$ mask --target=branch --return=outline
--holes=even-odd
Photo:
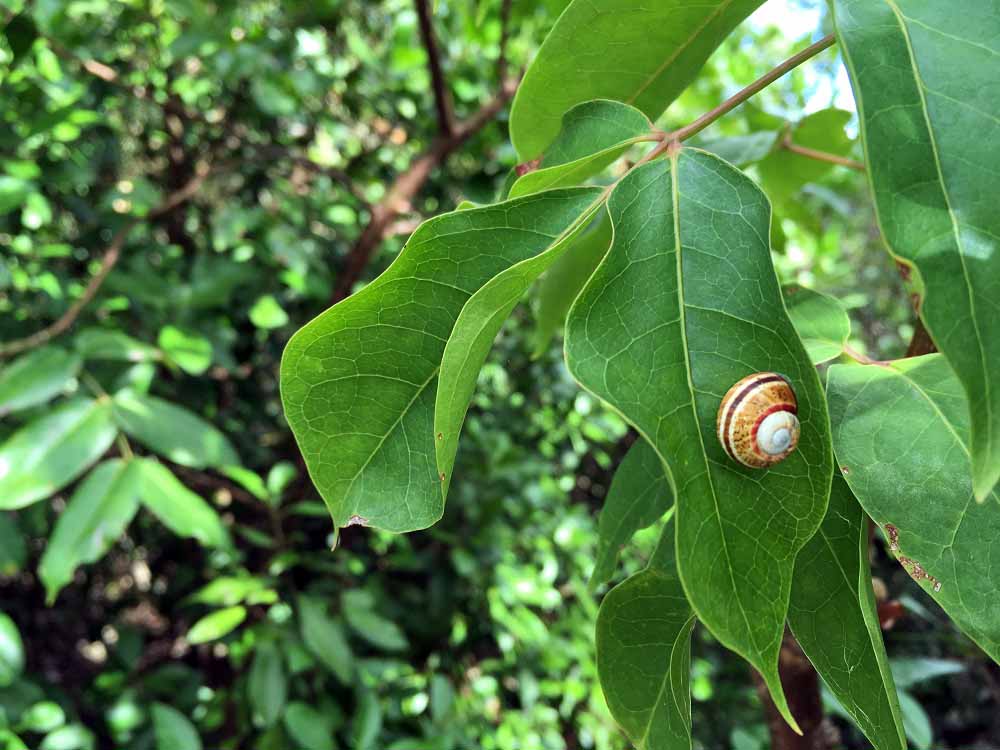
[[[431,12],[427,0],[415,0],[421,38],[428,58],[428,66],[431,77],[438,120],[438,128],[441,136],[446,137],[452,135],[454,127],[451,99],[447,83],[444,76],[441,64],[441,57],[433,29]]]
[[[412,201],[429,177],[432,171],[474,134],[495,118],[512,96],[517,87],[517,80],[506,80],[502,86],[500,92],[469,118],[458,123],[449,137],[440,137],[433,142],[427,151],[413,161],[404,173],[398,176],[383,199],[371,209],[370,219],[347,256],[345,265],[339,275],[330,304],[335,304],[350,295],[353,286],[359,280],[372,256],[399,214],[409,210]]]
[[[139,219],[129,219],[114,235],[103,255],[98,270],[90,280],[82,295],[52,324],[24,338],[0,345],[0,357],[12,356],[37,347],[46,343],[70,329],[86,306],[91,302],[118,261],[125,243],[133,228],[139,223]],[[181,188],[168,196],[166,200],[147,214],[146,221],[153,220],[170,212],[191,198],[199,190],[209,173],[209,169],[203,164],[194,178]]]
[[[790,134],[785,136],[781,144],[784,149],[796,154],[819,161],[846,167],[857,171],[866,172],[866,167],[863,163],[844,157],[834,154],[813,149],[793,143]]]

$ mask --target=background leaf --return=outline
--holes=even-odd
[[[114,441],[117,431],[112,420],[110,404],[106,399],[96,400],[77,398],[63,404],[24,426],[0,446],[0,509],[22,508],[48,496],[73,480],[102,455]]]
[[[311,596],[301,595],[298,599],[298,611],[301,633],[304,643],[316,658],[323,664],[345,685],[352,684],[354,673],[354,659],[341,623],[333,619],[328,615],[325,603],[319,599]]]
[[[140,466],[137,462],[114,459],[104,462],[91,472],[76,490],[56,523],[39,565],[39,576],[45,585],[47,602],[51,603],[64,585],[71,581],[75,569],[80,565],[94,562],[102,557],[113,542],[123,533],[138,509],[141,486]]]
[[[847,312],[837,300],[827,295],[800,286],[785,286],[783,290],[786,308],[789,316],[813,364],[820,364],[837,357],[842,353],[851,332],[851,322]]]
[[[8,687],[23,672],[25,657],[23,643],[16,624],[7,614],[0,612],[0,687]]]
[[[837,0],[833,3],[838,37],[852,78],[867,155],[868,170],[883,238],[891,251],[908,269],[921,302],[920,313],[939,350],[945,354],[962,383],[969,399],[973,482],[976,498],[983,501],[1000,477],[1000,336],[1000,310],[995,303],[1000,296],[1000,217],[990,196],[997,182],[998,144],[1000,140],[1000,100],[993,91],[1000,34],[1000,8],[995,1],[961,0],[947,4],[890,0]]]
[[[81,362],[79,357],[58,347],[45,347],[28,353],[8,364],[0,372],[0,417],[12,412],[45,403],[63,391],[79,372]]]
[[[962,387],[944,357],[938,354],[898,361],[886,366],[832,366],[828,374],[828,393],[836,454],[846,480],[869,516],[885,530],[893,553],[929,595],[940,604],[952,619],[995,660],[1000,662],[1000,571],[991,562],[988,550],[1000,533],[999,497],[995,491],[984,505],[974,502],[970,468],[968,411]]]
[[[175,533],[181,536],[194,538],[206,546],[225,547],[230,543],[229,536],[217,512],[205,501],[182,484],[167,467],[152,459],[139,459],[142,482],[141,502],[163,523]]]
[[[653,5],[635,0],[575,0],[570,3],[544,41],[520,85],[510,112],[511,139],[522,162],[537,157],[556,136],[563,114],[576,104],[595,99],[610,99],[631,104],[654,119],[689,85],[710,55],[728,34],[764,0],[711,0],[694,5],[680,0],[661,0]]]
[[[263,642],[256,649],[248,678],[249,699],[256,718],[265,726],[271,726],[282,716],[287,698],[288,689],[287,676],[280,651],[273,642]]]
[[[156,750],[201,750],[202,744],[195,727],[184,715],[175,709],[162,703],[154,703],[152,707],[152,717],[156,746]]]
[[[238,605],[214,611],[202,617],[192,625],[186,636],[187,641],[192,644],[200,644],[219,639],[230,633],[244,622],[247,616],[246,608]]]

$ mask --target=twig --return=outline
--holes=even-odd
[[[852,359],[862,364],[871,365],[883,365],[888,363],[883,361],[874,359],[866,355],[859,352],[848,345],[844,343],[843,350],[843,354]]]
[[[863,163],[844,157],[834,154],[813,149],[793,143],[789,133],[782,141],[781,146],[786,150],[804,157],[845,167],[862,172],[866,172],[866,167]]]
[[[18,354],[44,344],[71,328],[82,311],[93,299],[118,261],[122,250],[133,228],[139,223],[139,219],[130,219],[117,230],[102,257],[98,270],[90,280],[81,296],[52,324],[24,338],[0,345],[0,357],[6,357]],[[152,220],[168,213],[190,199],[199,189],[209,174],[207,166],[202,165],[194,178],[181,188],[173,193],[162,203],[148,213],[146,220]]]
[[[438,119],[438,129],[441,136],[446,137],[452,135],[454,128],[453,112],[450,93],[442,69],[440,52],[434,33],[431,12],[427,0],[414,0],[418,16],[420,34],[428,59],[428,66],[431,78]]]

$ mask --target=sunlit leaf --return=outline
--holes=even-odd
[[[0,416],[47,402],[62,392],[73,380],[79,371],[81,362],[79,357],[58,347],[44,347],[24,355],[5,366],[0,372]]]
[[[841,304],[832,297],[803,287],[789,286],[783,289],[785,303],[789,316],[813,363],[819,364],[839,356],[843,351],[851,332],[851,324],[849,316]]]
[[[222,547],[230,545],[229,536],[217,512],[199,496],[183,485],[167,467],[152,459],[140,459],[139,463],[142,481],[141,502],[165,525],[177,535],[194,538],[204,545]]]
[[[244,606],[233,606],[212,612],[201,618],[192,625],[186,636],[188,643],[197,644],[219,639],[230,633],[246,620],[247,612]]]

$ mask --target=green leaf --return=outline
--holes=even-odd
[[[664,461],[676,496],[678,565],[687,595],[700,619],[724,645],[745,657],[761,672],[784,716],[793,724],[778,678],[778,656],[785,623],[794,557],[813,534],[825,515],[832,473],[828,415],[817,374],[786,313],[767,244],[771,212],[766,197],[746,175],[706,152],[683,149],[669,161],[655,161],[631,171],[613,191],[608,205],[615,231],[614,245],[571,309],[567,323],[566,360],[577,381],[622,413],[654,447]],[[753,372],[783,372],[796,391],[802,431],[797,450],[777,466],[764,470],[746,469],[729,458],[716,438],[716,416],[722,397],[734,383]]]
[[[262,602],[271,599],[275,594],[265,579],[242,574],[238,576],[224,576],[217,578],[204,586],[188,598],[189,602],[220,606],[232,606],[245,601],[252,604]]]
[[[166,326],[160,332],[158,338],[158,345],[168,360],[186,372],[192,375],[202,375],[211,364],[213,355],[213,348],[210,341],[197,333],[183,330],[174,326]]]
[[[51,604],[63,586],[72,580],[73,573],[79,565],[95,562],[103,556],[114,541],[123,533],[138,509],[141,486],[140,466],[137,462],[114,459],[102,463],[89,474],[76,490],[56,523],[39,565],[39,575],[45,587],[47,602]]]
[[[272,726],[282,715],[287,698],[288,688],[287,676],[280,651],[273,642],[265,641],[257,647],[248,677],[248,692],[250,704],[254,713],[255,720],[265,727]]]
[[[178,464],[194,468],[219,467],[239,464],[239,458],[227,437],[212,425],[188,410],[162,399],[145,394],[140,394],[126,389],[115,394],[113,398],[114,418],[124,431],[151,450]]]
[[[141,502],[165,525],[177,535],[194,538],[205,546],[225,547],[230,545],[229,536],[217,512],[200,497],[182,484],[169,469],[153,459],[139,459],[142,482]]]
[[[59,704],[51,701],[44,701],[35,704],[28,708],[19,721],[19,730],[40,733],[48,733],[63,725],[66,719],[65,713]]]
[[[650,525],[663,516],[673,503],[673,495],[660,457],[653,447],[641,438],[629,450],[616,471],[600,514],[598,530],[598,545],[594,569],[590,579],[590,586],[595,587],[613,577],[621,549],[631,539],[635,532]]]
[[[12,576],[24,568],[27,560],[27,544],[25,536],[20,527],[15,516],[11,514],[0,512],[0,576]]]
[[[365,686],[359,686],[356,692],[356,705],[351,730],[351,742],[350,747],[354,750],[370,750],[374,747],[382,728],[382,709],[375,691]]]
[[[890,665],[894,680],[900,689],[905,689],[940,677],[963,673],[966,668],[962,662],[952,660],[932,658],[900,658],[891,660]]]
[[[654,119],[692,82],[713,50],[764,0],[709,0],[695,4],[680,0],[661,0],[653,4],[636,0],[573,0],[548,34],[518,88],[510,116],[511,139],[521,161],[527,161],[541,154],[558,132],[562,115],[576,105],[593,99],[608,99],[629,103]]]
[[[564,114],[559,134],[546,150],[537,169],[518,178],[510,189],[508,197],[513,198],[553,188],[577,185],[603,170],[624,154],[626,150],[652,131],[653,125],[643,113],[628,105],[611,100],[595,100],[579,104]]]
[[[61,393],[79,372],[81,362],[79,357],[58,347],[45,347],[23,355],[0,371],[0,417],[13,412],[47,402]]]
[[[352,684],[354,673],[354,659],[341,623],[328,615],[326,606],[321,599],[301,594],[298,598],[298,610],[301,633],[304,643],[314,656],[336,676],[345,685]]]
[[[813,363],[819,364],[839,356],[843,351],[851,332],[851,322],[846,310],[835,298],[803,287],[793,286],[786,286],[783,290],[786,308],[789,316]]]
[[[396,532],[424,528],[436,522],[443,512],[444,494],[434,455],[433,409],[442,354],[451,329],[463,306],[477,289],[506,268],[546,249],[592,202],[595,190],[581,188],[542,193],[487,207],[446,214],[421,224],[391,267],[374,282],[318,317],[293,336],[284,353],[281,370],[281,393],[286,417],[294,432],[312,478],[338,526],[360,523]]]
[[[592,203],[569,228],[541,253],[511,266],[492,278],[468,299],[455,323],[442,357],[435,405],[433,430],[436,437],[436,452],[437,466],[445,493],[450,485],[462,425],[477,383],[477,378],[498,333],[518,302],[538,277],[571,249],[576,238],[597,211],[605,212]],[[596,188],[592,196],[597,198]]]
[[[974,502],[970,466],[969,417],[963,388],[943,356],[938,354],[898,361],[886,366],[831,366],[828,376],[828,394],[836,455],[846,480],[869,516],[885,530],[893,553],[930,596],[934,598],[964,632],[977,642],[994,660],[1000,662],[1000,568],[992,564],[988,551],[1000,535],[999,494],[995,490],[984,505]]]
[[[30,13],[21,13],[12,17],[5,27],[3,31],[13,55],[11,62],[12,67],[31,50],[32,46],[39,36],[38,29]]]
[[[94,328],[84,330],[77,334],[74,340],[74,345],[78,353],[86,360],[107,360],[137,362],[142,362],[160,359],[160,353],[156,348],[131,337],[120,331]]]
[[[638,750],[686,750],[691,748],[690,661],[690,636],[696,619],[687,600],[677,572],[674,556],[674,524],[671,520],[665,527],[657,551],[646,569],[632,576],[610,591],[601,602],[596,629],[597,666],[602,689],[612,715]]]
[[[806,184],[820,180],[836,167],[832,164],[810,158],[783,148],[774,149],[757,167],[765,192],[775,204],[787,203]],[[850,112],[837,109],[827,109],[810,114],[797,123],[790,131],[791,142],[797,145],[840,156],[846,156],[851,152],[852,143],[845,130],[852,116]]]
[[[252,323],[258,328],[269,329],[280,328],[288,323],[289,318],[286,312],[272,295],[264,295],[258,299],[250,309],[249,316]]]
[[[93,733],[82,724],[69,724],[50,732],[42,741],[39,746],[39,750],[93,750],[96,746],[96,739]]]
[[[967,393],[970,413],[973,484],[977,500],[984,500],[1000,477],[1000,335],[1000,306],[1000,214],[992,197],[997,181],[998,143],[1000,139],[1000,99],[995,94],[1000,16],[996,3],[971,0],[937,3],[890,0],[837,0],[833,3],[839,41],[852,79],[878,219],[885,242],[897,260],[909,268],[915,292],[922,299],[920,313],[939,350],[947,357]]]
[[[222,638],[243,623],[247,615],[245,607],[238,605],[218,610],[204,616],[194,623],[189,630],[186,639],[190,644],[199,644]]]
[[[868,537],[867,518],[842,477],[835,474],[827,513],[820,528],[796,558],[788,618],[789,624],[802,649],[845,710],[878,750],[907,750],[896,690],[890,670],[880,629],[868,560]]]
[[[933,742],[933,732],[929,718],[920,703],[908,693],[900,691],[900,703],[906,735],[918,750],[929,750]]]
[[[405,651],[409,646],[403,631],[393,622],[381,616],[372,609],[373,601],[362,591],[345,591],[342,597],[342,613],[349,627],[359,636],[378,648],[388,651]]]
[[[0,687],[6,687],[12,684],[23,671],[25,658],[24,647],[18,628],[12,619],[4,613],[0,612]]]
[[[606,211],[601,211],[598,216],[585,231],[574,239],[572,247],[554,261],[539,283],[537,295],[537,307],[535,311],[535,330],[533,336],[533,356],[537,358],[547,349],[556,332],[562,327],[571,305],[610,247],[612,236],[612,227]]]
[[[117,430],[113,423],[109,401],[101,399],[76,398],[59,406],[21,428],[0,446],[0,509],[15,509],[24,507],[48,496],[76,478],[105,452],[114,440]]]
[[[712,153],[735,166],[744,167],[762,161],[773,151],[781,134],[780,131],[759,131],[748,134],[696,142],[696,147]]]
[[[302,702],[293,702],[288,705],[284,715],[284,725],[290,736],[305,750],[334,750],[335,746],[333,739],[333,726],[327,715]]]
[[[202,744],[196,728],[182,713],[167,705],[160,703],[154,703],[152,707],[152,716],[154,733],[156,744],[156,750],[201,750]]]

